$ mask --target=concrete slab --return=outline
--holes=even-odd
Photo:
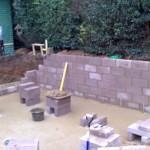
[[[72,96],[71,105],[72,105],[70,114],[64,115],[60,117],[56,117],[52,114],[45,113],[45,119],[40,122],[34,122],[31,115],[30,110],[37,107],[42,108],[46,108],[45,91],[42,90],[40,100],[41,98],[41,103],[34,106],[27,107],[19,103],[18,104],[19,98],[19,94],[15,93],[7,95],[0,97],[0,150],[6,150],[4,143],[5,140],[18,139],[35,139],[35,138],[39,139],[39,143],[40,150],[78,150],[80,146],[79,138],[86,133],[86,128],[80,127],[79,122],[80,117],[86,115],[84,114],[96,112],[98,116],[107,116],[109,125],[110,125],[114,128],[116,133],[121,135],[122,146],[126,144],[126,131],[128,126],[139,119],[144,120],[149,118],[149,114],[145,114],[138,111],[132,110],[111,105],[107,104],[102,104],[98,102],[84,99],[82,98]]]

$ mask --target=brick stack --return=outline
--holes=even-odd
[[[114,133],[114,129],[108,126],[102,126],[98,124],[95,124],[90,127],[90,141],[89,139],[90,143],[89,148],[91,150],[97,150],[97,148],[102,147],[111,147],[120,146],[121,142],[120,139],[120,135]],[[89,136],[89,133],[87,133],[87,134],[80,138],[80,150],[85,150],[86,148],[86,142]]]
[[[139,137],[140,135],[142,144],[148,144],[149,146],[150,142],[150,118],[144,121],[142,121],[140,120],[135,123],[131,124],[128,128],[127,133],[127,139],[128,141],[132,141],[138,137]]]
[[[19,88],[20,102],[23,103],[24,103],[28,106],[34,105],[40,103],[40,87],[35,85],[35,83],[31,82],[26,82],[28,83],[19,84]]]
[[[69,113],[71,110],[71,96],[69,93],[68,95],[60,97],[52,97],[46,96],[46,103],[47,109],[47,113],[52,114],[50,113],[54,113],[56,117],[58,117],[65,114]]]
[[[6,150],[39,150],[39,141],[36,139],[32,140],[13,140],[9,141],[8,146],[7,144]]]

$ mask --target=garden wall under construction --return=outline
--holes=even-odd
[[[80,56],[68,55],[52,54],[46,58],[43,65],[39,65],[39,71],[28,71],[25,76],[26,78],[22,79],[22,83],[29,77],[31,81],[35,81],[43,87],[50,88],[56,88],[58,89],[60,85],[64,67],[66,62],[68,62],[68,68],[65,80],[64,86],[64,90],[70,91],[75,95],[83,97],[88,99],[92,99],[104,103],[110,103],[112,104],[139,110],[149,110],[150,92],[150,62],[138,61],[134,60],[112,59],[107,58],[91,57]]]

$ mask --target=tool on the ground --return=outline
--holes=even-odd
[[[64,82],[67,70],[68,65],[68,61],[67,63],[66,61],[65,66],[62,78],[60,87],[60,91],[64,90],[63,89]]]
[[[94,115],[88,115],[87,113],[86,118],[89,130],[89,134],[88,138],[86,142],[86,150],[89,150],[90,140],[90,126],[92,122],[94,119]]]

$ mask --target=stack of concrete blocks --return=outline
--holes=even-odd
[[[88,122],[86,118],[86,116],[92,116],[91,117],[91,118],[89,117],[87,118],[90,120],[92,118],[92,117],[93,115],[93,120],[91,124],[91,125],[95,124],[99,124],[103,126],[106,125],[107,125],[107,117],[105,116],[101,116],[97,118],[97,114],[95,113],[91,113],[93,114],[87,114],[84,116],[80,118],[80,126],[84,127],[88,126]]]
[[[100,147],[111,147],[120,146],[121,142],[120,139],[120,135],[114,133],[114,129],[112,127],[106,126],[102,126],[98,124],[93,124],[90,128],[90,130],[87,134],[80,138],[80,150],[85,150],[86,146],[86,142],[89,136],[89,132],[90,132],[90,137],[89,142],[90,142],[89,146],[89,150],[96,150]]]
[[[11,87],[3,88],[5,89],[0,88],[0,96],[6,95],[9,94],[14,93],[18,91],[18,87],[16,86],[9,86]]]
[[[21,83],[35,82],[33,83],[37,84],[37,70],[29,70],[31,71],[28,71],[25,73],[25,77],[23,78],[21,78]]]
[[[150,143],[150,118],[144,121],[142,121],[140,120],[135,123],[131,124],[128,128],[127,133],[127,139],[128,141],[132,141],[138,137],[141,137],[141,140],[142,144],[146,144],[149,145]]]
[[[139,145],[137,146],[125,146],[113,147],[101,148],[96,149],[98,150],[150,150],[150,147],[149,146]]]
[[[19,88],[20,100],[21,103],[24,103],[28,106],[34,105],[40,103],[40,88],[39,86],[35,86],[37,85],[33,82],[26,82],[28,83],[19,84]]]
[[[117,134],[115,134],[114,129],[111,127],[107,126],[107,118],[106,116],[102,116],[97,118],[97,114],[95,113],[91,114],[87,114],[81,118],[80,119],[80,125],[84,127],[88,126],[88,120],[91,120],[91,119],[93,115],[94,120],[91,123],[90,127],[90,131],[85,134],[87,135],[82,136],[80,139],[80,150],[85,150],[86,148],[86,142],[89,137],[89,133],[90,135],[90,143],[89,150],[97,150],[97,148],[102,147],[106,147],[111,146],[109,147],[116,146],[120,146],[121,142],[120,141],[120,136]],[[87,118],[88,116],[88,119]]]
[[[39,140],[35,139],[33,140],[13,140],[9,141],[8,146],[7,144],[6,150],[39,150]]]
[[[71,94],[68,94],[68,95],[60,97],[52,97],[46,96],[46,103],[47,109],[47,113],[52,114],[50,113],[54,113],[56,117],[58,117],[62,115],[64,115],[70,112],[71,110]]]

